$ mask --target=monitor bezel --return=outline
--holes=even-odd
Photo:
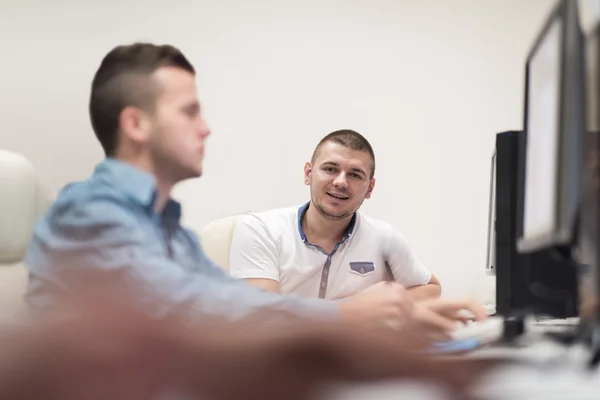
[[[497,152],[494,148],[491,159],[490,184],[489,193],[488,216],[487,250],[486,253],[486,275],[491,276],[495,276],[496,274],[495,268],[496,268],[496,194],[497,187],[496,183],[497,169]]]
[[[579,200],[580,182],[572,179],[575,172],[572,168],[578,168],[577,163],[565,161],[565,157],[577,157],[574,152],[580,151],[578,143],[573,146],[572,139],[566,133],[570,131],[574,113],[579,113],[584,104],[582,99],[577,100],[577,95],[573,95],[573,91],[582,91],[576,85],[584,84],[577,77],[581,77],[582,72],[577,62],[570,62],[575,57],[582,56],[576,52],[583,51],[584,39],[581,30],[576,2],[562,0],[557,3],[548,16],[527,57],[525,76],[525,96],[523,120],[523,133],[520,140],[519,167],[517,222],[517,248],[520,253],[527,253],[552,248],[568,248],[574,245],[577,236],[576,223]],[[529,90],[531,61],[536,54],[549,32],[557,21],[560,21],[560,68],[558,128],[557,167],[557,183],[554,195],[556,199],[554,213],[556,224],[554,231],[532,237],[524,237],[525,180],[526,170]],[[579,140],[582,136],[580,131]]]

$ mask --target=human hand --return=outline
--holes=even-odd
[[[431,330],[439,332],[448,333],[454,331],[460,323],[465,323],[470,320],[481,321],[487,319],[487,312],[481,303],[475,300],[469,299],[434,299],[430,300],[425,300],[415,303],[414,314],[415,320]],[[470,318],[465,317],[465,311],[472,313],[474,317]]]
[[[250,396],[254,398],[301,400],[313,399],[319,388],[330,384],[361,383],[372,384],[387,380],[416,380],[438,385],[460,398],[466,398],[470,386],[496,364],[487,360],[466,360],[437,358],[428,354],[428,341],[421,326],[408,322],[400,332],[358,323],[327,323],[306,325],[302,320],[288,325],[283,323],[278,327],[270,326],[268,332],[256,328],[257,324],[249,324],[245,329],[241,325],[230,333],[242,331],[246,333],[245,342],[233,348],[228,344],[228,351],[238,356],[216,362],[203,376],[214,390],[209,393],[217,399],[236,400]],[[221,343],[229,343],[229,338],[220,334]],[[212,342],[213,349],[221,348],[220,343]],[[198,384],[207,386],[203,379]]]

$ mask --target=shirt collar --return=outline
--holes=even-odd
[[[302,222],[308,209],[310,205],[310,201],[302,205],[298,210],[298,216],[297,221],[298,227],[298,231],[303,242],[308,243],[306,236],[302,228]],[[341,240],[343,241],[347,240],[353,233],[355,227],[357,216],[357,212],[355,212],[351,219],[346,231],[344,238]]]
[[[94,171],[94,175],[104,182],[125,194],[131,199],[152,210],[154,207],[157,193],[156,188],[156,180],[151,174],[136,167],[126,162],[108,157],[97,165]],[[181,204],[173,199],[169,199],[161,215],[171,219],[181,220]]]

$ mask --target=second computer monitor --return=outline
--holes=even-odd
[[[586,133],[583,144],[583,174],[581,204],[581,216],[579,242],[579,248],[577,254],[577,260],[581,265],[579,281],[581,320],[593,327],[597,328],[600,324],[600,310],[598,306],[600,297],[600,137],[600,21],[587,36],[586,49],[586,97],[587,103],[586,112]]]
[[[520,251],[526,253],[552,248],[570,248],[576,240],[577,218],[580,198],[581,176],[581,144],[584,126],[584,60],[583,39],[579,22],[577,2],[565,0],[559,2],[551,12],[527,59],[524,123],[524,134],[521,139],[517,246]]]

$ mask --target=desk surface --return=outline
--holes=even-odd
[[[563,347],[561,352],[554,348],[552,357],[545,353],[551,348],[544,344],[514,351],[514,356],[525,359],[537,358],[536,362],[526,365],[514,365],[499,367],[479,381],[472,390],[475,397],[490,400],[591,400],[600,398],[600,369],[593,371],[587,371],[585,366],[588,359],[586,352],[573,349],[569,352]],[[326,399],[331,400],[451,400],[449,394],[442,388],[427,382],[397,382],[375,385],[355,385],[338,388]],[[489,351],[487,356],[493,355],[494,351]],[[507,356],[500,351],[496,355]]]
[[[470,353],[465,357],[486,358],[492,357],[511,358],[524,363],[499,367],[479,382],[474,389],[474,395],[491,400],[533,400],[537,399],[552,400],[590,400],[600,398],[600,368],[589,372],[587,365],[590,356],[588,350],[582,346],[567,347],[544,337],[543,333],[549,329],[556,330],[564,329],[574,321],[562,321],[531,322],[526,325],[527,334],[524,338],[522,347],[496,346],[480,349]],[[440,387],[436,387],[429,382],[394,382],[394,383],[375,385],[353,385],[349,387],[338,388],[326,399],[331,400],[396,400],[400,399],[421,400],[450,400],[448,394]]]
[[[528,360],[533,361],[538,360],[542,361],[562,353],[567,350],[565,346],[546,337],[546,334],[552,332],[565,332],[575,327],[577,323],[577,319],[561,320],[539,320],[530,319],[525,322],[525,334],[518,338],[514,344],[485,346],[469,354],[470,357],[486,356],[492,356],[515,357],[521,360]],[[482,338],[483,342],[496,342],[501,338],[503,329],[503,319],[500,317],[493,317],[482,323],[475,323],[471,326],[467,326],[458,330],[455,336],[459,338],[473,336]]]

